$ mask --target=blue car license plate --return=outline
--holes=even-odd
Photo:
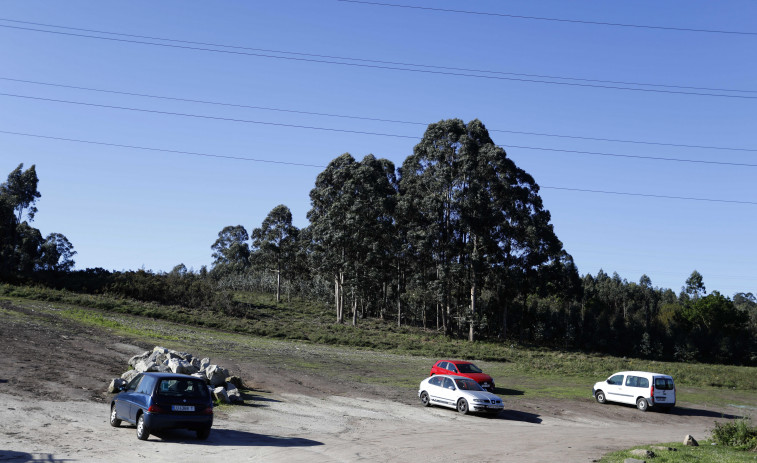
[[[172,405],[172,411],[179,411],[188,412],[195,411],[195,407],[193,406],[179,405]]]

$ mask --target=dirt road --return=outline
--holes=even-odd
[[[450,409],[421,407],[413,391],[400,391],[387,385],[366,389],[346,381],[335,383],[326,375],[273,374],[268,362],[214,359],[221,365],[233,365],[234,374],[256,379],[244,406],[218,408],[209,440],[196,441],[192,432],[173,431],[138,442],[134,427],[111,428],[108,423],[108,394],[103,391],[110,379],[119,375],[128,357],[149,347],[144,343],[66,321],[49,314],[34,313],[0,302],[0,431],[0,461],[88,462],[119,461],[196,462],[225,461],[295,462],[412,461],[495,461],[538,462],[549,461],[590,462],[607,452],[636,445],[682,440],[687,433],[704,439],[715,420],[744,414],[744,409],[729,408],[713,409],[683,405],[670,414],[642,413],[631,407],[597,404],[589,398],[580,400],[531,400],[504,397],[507,409],[497,418],[461,415]]]

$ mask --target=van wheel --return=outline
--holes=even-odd
[[[636,405],[639,410],[643,412],[647,412],[649,404],[648,403],[646,399],[642,397],[642,398],[637,399]]]
[[[604,393],[602,390],[598,390],[595,395],[595,397],[598,403],[603,404],[605,404],[607,401]]]

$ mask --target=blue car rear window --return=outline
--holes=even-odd
[[[157,390],[158,395],[166,396],[183,397],[200,397],[204,398],[208,397],[208,389],[205,384],[197,380],[179,379],[172,379],[162,379],[159,384]]]

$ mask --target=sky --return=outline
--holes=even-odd
[[[180,263],[193,270],[212,265],[211,246],[227,225],[242,225],[251,233],[279,203],[290,207],[296,227],[305,227],[315,178],[331,160],[346,152],[359,160],[369,153],[401,165],[430,123],[451,118],[480,119],[510,158],[535,178],[557,235],[583,275],[603,271],[637,283],[645,273],[656,287],[679,291],[694,269],[701,273],[708,293],[757,292],[757,59],[756,2],[689,0],[619,2],[398,0],[383,2],[308,0],[197,2],[0,0],[0,182],[20,164],[36,167],[41,195],[33,225],[45,235],[62,232],[74,246],[76,267],[167,272]]]

